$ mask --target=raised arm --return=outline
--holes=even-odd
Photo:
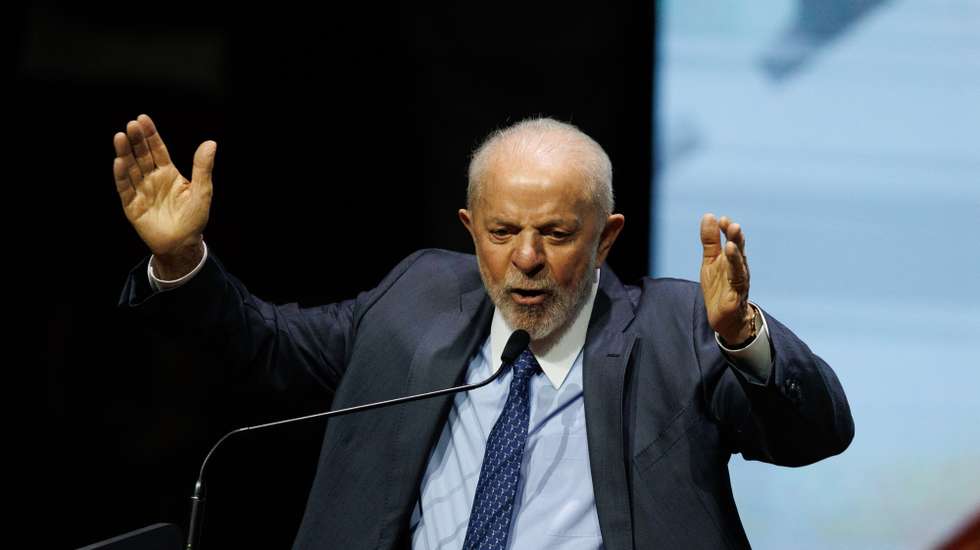
[[[735,366],[718,347],[714,333],[736,346],[752,341],[756,335],[755,314],[748,302],[749,274],[745,250],[745,238],[740,226],[726,217],[716,220],[712,214],[706,214],[701,220],[701,239],[704,251],[701,273],[701,294],[696,301],[694,315],[695,345],[702,371],[720,373],[709,380],[710,407],[726,431],[735,452],[741,452],[745,458],[789,466],[805,465],[841,452],[851,443],[854,431],[853,421],[844,391],[831,367],[785,326],[766,312],[772,364],[764,383],[749,379],[739,368],[725,368],[726,364]],[[720,232],[728,241],[721,245]]]
[[[127,219],[152,253],[130,272],[118,305],[145,325],[212,353],[230,377],[253,375],[281,389],[314,384],[332,391],[340,381],[353,332],[354,300],[304,309],[293,303],[281,305],[270,304],[252,295],[240,281],[231,275],[211,251],[198,272],[179,287],[167,292],[155,292],[147,277],[147,263],[152,261],[154,274],[164,280],[175,280],[192,271],[204,257],[203,232],[208,220],[212,194],[212,175],[216,146],[214,141],[203,141],[194,156],[191,180],[184,178],[172,162],[164,142],[153,121],[146,115],[140,115],[112,138],[116,154],[113,165],[115,184]]]

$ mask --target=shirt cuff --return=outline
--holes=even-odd
[[[717,332],[715,334],[715,338],[718,345],[735,366],[753,378],[759,383],[764,383],[768,380],[772,365],[772,355],[768,327],[765,317],[760,308],[750,301],[749,303],[754,309],[756,313],[755,321],[757,329],[757,335],[749,344],[738,349],[730,349],[723,345]]]
[[[202,241],[204,252],[202,258],[195,268],[180,278],[173,280],[167,280],[159,279],[155,274],[153,269],[152,254],[147,268],[147,272],[150,286],[156,292],[171,290],[176,288],[184,284],[192,278],[203,266],[208,256],[208,251],[206,243]]]

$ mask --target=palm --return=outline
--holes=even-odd
[[[707,214],[701,220],[701,238],[704,252],[700,274],[702,291],[709,323],[715,331],[727,340],[737,339],[749,317],[748,312],[749,271],[744,251],[745,239],[738,224],[730,222],[726,216],[717,222],[712,214]],[[727,242],[722,247],[720,231],[726,235]]]
[[[154,170],[144,178],[142,186],[129,196],[129,201],[123,204],[126,215],[140,236],[155,253],[162,253],[178,245],[191,234],[202,233],[207,220],[210,202],[209,198],[199,198],[191,189],[191,183],[179,173],[172,164]]]
[[[172,251],[184,244],[200,238],[208,220],[212,191],[211,175],[214,147],[205,142],[195,154],[192,180],[186,180],[171,162],[165,146],[149,117],[142,115],[139,120],[129,123],[126,134],[118,133],[114,139],[117,155],[114,165],[116,186],[127,218],[154,254],[161,255]]]

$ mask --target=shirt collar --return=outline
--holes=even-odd
[[[572,324],[556,343],[544,354],[534,356],[555,389],[560,387],[570,371],[578,355],[584,347],[588,326],[599,284],[599,269],[596,269],[596,277],[589,295]],[[499,359],[513,330],[504,318],[499,309],[495,308],[492,321],[490,338],[491,348],[491,362],[495,373],[500,367]]]

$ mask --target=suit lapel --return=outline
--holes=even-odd
[[[493,307],[482,286],[460,296],[459,307],[441,313],[432,324],[415,353],[411,362],[405,396],[463,384],[469,361],[489,335]],[[388,484],[391,496],[387,501],[385,520],[382,528],[381,547],[388,547],[396,541],[400,530],[407,525],[420,479],[424,472],[429,453],[441,432],[455,395],[448,395],[405,404],[394,427],[394,442],[391,455]]]
[[[624,436],[624,389],[626,369],[637,335],[626,330],[635,314],[625,288],[612,271],[603,266],[600,278],[600,285],[586,337],[583,367],[583,385],[588,445],[595,500],[604,547],[613,550],[627,550],[633,547],[630,500],[626,468]]]

